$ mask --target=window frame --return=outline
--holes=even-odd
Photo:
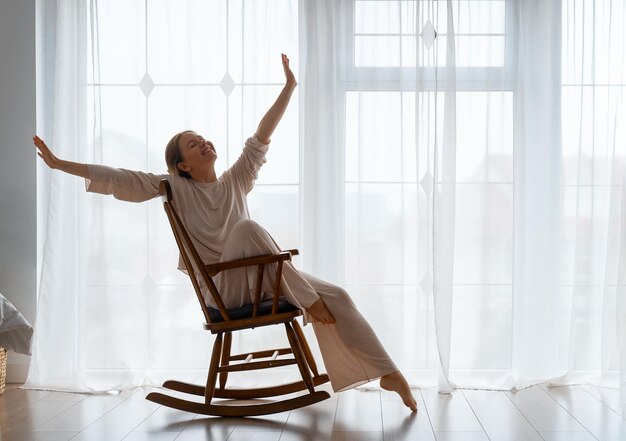
[[[340,20],[338,38],[338,81],[342,92],[351,91],[426,91],[445,90],[447,80],[446,67],[356,67],[355,62],[355,4],[357,0],[342,0],[340,7]],[[505,4],[505,59],[503,67],[456,67],[456,91],[514,91],[517,80],[517,21],[517,0],[503,0]],[[447,0],[431,0],[444,3]],[[421,2],[427,0],[415,0]]]

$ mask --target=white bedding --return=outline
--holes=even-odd
[[[19,353],[30,355],[31,338],[33,333],[33,328],[26,320],[5,297],[0,294],[0,347]]]

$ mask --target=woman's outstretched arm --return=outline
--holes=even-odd
[[[42,139],[34,135],[33,139],[35,146],[39,149],[38,154],[51,169],[58,169],[67,173],[89,179],[90,177],[89,171],[87,165],[85,164],[62,160],[55,156]]]
[[[283,67],[286,79],[286,84],[276,100],[272,106],[267,112],[260,122],[256,132],[256,136],[259,141],[265,144],[269,144],[271,136],[282,117],[290,100],[292,94],[297,84],[295,77],[289,66],[289,59],[285,54],[281,54]]]
[[[169,175],[157,175],[150,173],[121,169],[94,164],[77,163],[60,159],[56,157],[41,138],[34,136],[33,140],[38,150],[38,154],[50,168],[60,170],[69,174],[85,178],[86,190],[90,192],[113,196],[118,199],[130,202],[142,202],[159,196],[159,184],[161,179],[169,177]]]

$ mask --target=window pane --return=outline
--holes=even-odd
[[[353,284],[391,284],[403,282],[403,267],[397,263],[397,254],[403,247],[403,229],[402,184],[352,184],[348,183],[345,188],[346,194],[346,210],[345,214],[346,230],[346,283]]]
[[[560,341],[568,342],[570,345],[559,345],[560,358],[563,368],[584,371],[599,371],[600,369],[619,370],[619,351],[609,351],[605,353],[607,365],[602,367],[599,344],[602,340],[603,329],[607,327],[610,320],[604,312],[606,306],[614,302],[616,289],[612,287],[606,289],[601,286],[562,286],[558,297],[558,304],[562,319],[559,324]],[[620,333],[613,327],[612,331],[616,334]]]
[[[459,92],[457,96],[457,182],[512,182],[513,176],[513,92]]]
[[[626,171],[625,163],[626,159],[626,127],[619,119],[623,93],[621,87],[601,85],[597,86],[562,86],[562,157],[563,183],[567,185],[608,185],[612,182],[621,182]]]
[[[377,34],[394,33],[396,34],[401,32],[401,28],[400,24],[402,19],[400,4],[398,1],[355,1],[355,24],[354,28],[356,33],[372,33]]]
[[[626,56],[626,41],[624,31],[621,23],[626,13],[626,5],[622,2],[590,2],[571,0],[563,0],[562,5],[562,79],[564,84],[580,84],[584,83],[607,84],[621,84],[626,83],[626,69],[619,68]]]
[[[455,49],[455,62],[457,67],[484,67],[491,66],[493,67],[504,66],[505,60],[505,40],[504,36],[456,36],[455,39],[456,44]],[[438,66],[446,66],[447,41],[448,37],[445,35],[437,35],[437,42],[430,51],[436,50],[438,59],[436,61]],[[425,52],[425,60],[420,59],[420,66],[435,66],[435,61],[432,53],[421,46]]]
[[[370,324],[383,345],[393,360],[401,369],[405,366],[413,369],[430,367],[428,361],[436,359],[436,352],[432,351],[435,343],[432,316],[432,301],[420,293],[418,286],[376,285],[347,285],[346,289],[362,314]]]
[[[93,23],[97,28],[98,38],[94,45],[91,33],[87,34],[87,47],[88,51],[87,60],[98,60],[99,77],[93,78],[93,63],[87,63],[87,77],[89,82],[114,83],[138,84],[146,70],[146,45],[145,34],[146,18],[144,0],[109,0],[97,2],[97,23]],[[94,54],[91,49],[96,51],[97,58],[92,58]]]
[[[90,149],[90,156],[84,159],[87,162],[101,162],[106,165],[134,170],[146,170],[146,150],[145,129],[146,119],[145,98],[140,89],[134,86],[101,86],[97,88],[87,88],[88,112],[87,121],[93,121],[94,107],[98,112],[100,119],[100,125],[96,127],[87,123],[88,139],[94,139],[93,129],[97,130],[96,146]],[[101,99],[94,103],[94,93]],[[101,147],[102,151],[94,152]]]
[[[299,187],[296,185],[257,185],[248,196],[248,202],[251,218],[268,230],[281,249],[299,248]]]
[[[603,284],[605,279],[607,248],[608,244],[619,242],[619,226],[609,224],[610,208],[620,206],[620,191],[609,186],[563,186],[562,191],[562,218],[561,227],[562,257],[562,283]]]
[[[267,162],[263,166],[258,175],[257,184],[299,184],[299,95],[294,93],[282,119],[271,138],[270,147],[266,157]],[[246,139],[254,135],[261,119],[273,103],[281,90],[283,86],[251,85],[242,87],[236,87],[229,97],[228,104],[229,126],[228,152],[229,164],[234,163],[241,153]]]
[[[226,15],[227,9],[226,0],[217,0],[209,2],[201,0],[182,0],[174,2],[167,0],[151,0],[148,4],[148,71],[155,83],[219,83],[227,71],[227,37]]]
[[[253,1],[239,0],[230,0],[228,4],[228,53],[229,70],[236,82],[255,83],[284,83],[284,75],[279,54],[284,53],[289,56],[291,69],[298,75],[299,62],[298,13],[298,2],[291,0],[257,0]]]
[[[179,256],[179,251],[172,230],[160,199],[156,199],[148,203],[148,240],[149,254],[148,259],[150,276],[156,285],[173,285],[186,286],[189,294],[194,295],[193,288],[189,277],[177,269]]]
[[[95,196],[90,201],[90,219],[87,223],[90,242],[86,278],[87,284],[128,285],[141,285],[147,273],[148,243],[148,233],[146,228],[147,218],[147,207],[143,204],[122,203],[111,197]]]
[[[401,61],[402,47],[401,38],[398,36],[355,36],[355,65],[362,67],[373,67],[396,66],[400,66]]]
[[[86,369],[95,370],[144,368],[150,357],[150,345],[148,339],[149,319],[148,315],[151,293],[147,293],[140,287],[116,286],[87,286],[81,298],[82,314],[81,318],[84,322],[81,328],[81,361]],[[98,323],[100,326],[92,326],[91,323]],[[145,314],[137,313],[144,310]],[[126,343],[121,346],[119,342]]]
[[[444,66],[448,34],[446,17],[448,12],[444,2],[419,3],[417,14],[413,2],[373,1],[357,1],[355,5],[354,42],[355,52],[354,57],[355,67],[388,67],[415,66],[416,54],[420,59],[419,66]],[[504,1],[477,1],[453,2],[454,30],[456,45],[456,65],[476,67],[483,66],[503,66],[505,59],[505,27],[506,21]],[[437,35],[434,46],[429,48],[423,44],[422,33],[428,21],[432,22]],[[415,25],[416,21],[420,22],[419,29]]]
[[[454,284],[511,284],[513,268],[513,188],[512,184],[456,184],[456,226],[454,264]]]
[[[199,325],[204,319],[195,293],[191,287],[167,286],[158,286],[150,293],[149,314],[151,326],[150,331],[150,356],[153,362],[153,369],[188,371],[205,369],[210,357],[209,351],[198,350],[202,345],[206,345],[206,336]]]
[[[452,329],[450,366],[454,369],[506,369],[511,368],[511,341],[513,317],[512,306],[512,286],[455,286],[452,316]]]
[[[354,128],[348,127],[346,143],[346,176],[349,181],[384,181],[399,182],[403,181],[402,172],[402,105],[400,92],[352,92],[347,94],[346,107],[347,120],[355,124]]]
[[[355,67],[414,67],[416,54],[414,37],[386,36],[356,36],[355,37]],[[473,67],[504,66],[505,58],[505,40],[503,36],[456,36],[455,60],[457,67]],[[424,46],[420,36],[419,43],[419,53],[420,67],[446,66],[447,36],[439,34],[433,47],[429,49]]]
[[[505,34],[505,0],[468,0],[460,2],[458,1],[451,1],[452,5],[454,24],[454,30],[455,34]],[[439,34],[447,34],[447,9],[445,1],[436,2],[437,18],[435,28]],[[429,15],[425,12],[424,23]]]

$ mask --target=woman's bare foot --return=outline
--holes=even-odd
[[[404,404],[412,410],[410,411],[417,412],[417,404],[415,399],[405,378],[399,370],[395,372],[384,376],[380,378],[380,384],[381,388],[398,393],[402,399]]]
[[[324,324],[332,324],[336,322],[334,317],[327,308],[322,299],[320,298],[307,309],[307,312],[313,317],[314,321],[320,322]]]

